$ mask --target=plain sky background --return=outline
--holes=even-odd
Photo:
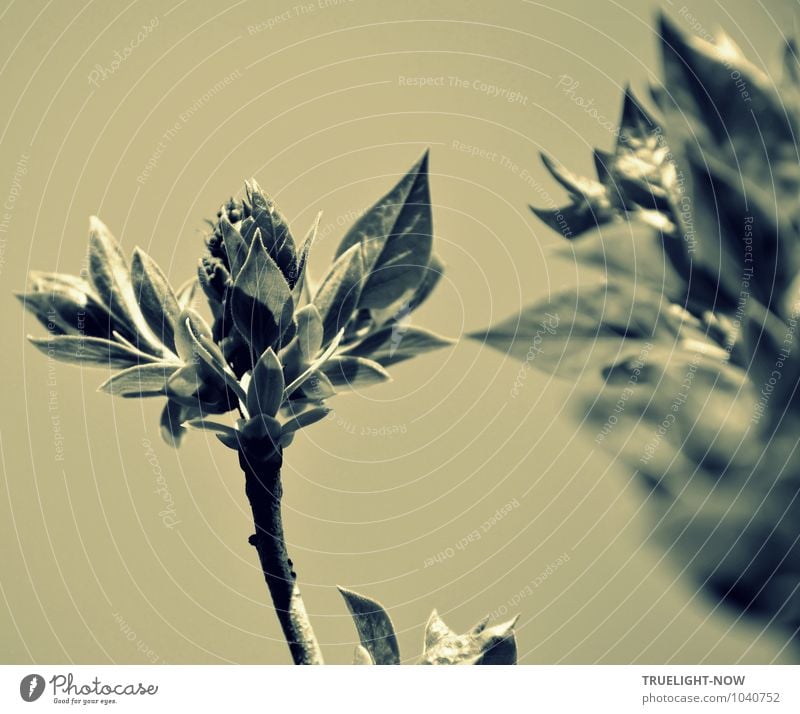
[[[301,237],[321,209],[323,230],[313,264],[318,275],[347,226],[429,147],[436,238],[449,270],[437,294],[413,317],[416,323],[456,337],[496,321],[575,278],[575,267],[547,256],[558,238],[526,210],[563,197],[537,158],[545,149],[576,170],[591,171],[591,147],[611,148],[623,86],[629,81],[642,97],[658,66],[654,19],[659,6],[683,28],[726,29],[759,65],[771,65],[798,10],[795,2],[599,2],[307,0],[309,1],[6,2],[0,13],[0,198],[12,205],[0,236],[3,359],[0,506],[0,657],[3,662],[94,663],[283,663],[289,660],[248,537],[252,530],[235,455],[203,432],[191,434],[178,452],[160,442],[157,402],[115,400],[94,391],[106,372],[51,364],[24,340],[41,329],[13,298],[30,268],[76,272],[82,267],[89,214],[98,213],[130,251],[140,244],[178,284],[190,276],[202,247],[204,220],[251,175],[273,194]],[[510,394],[521,365],[466,339],[453,348],[393,368],[394,382],[334,399],[335,416],[301,434],[285,455],[285,526],[304,595],[329,662],[349,662],[356,636],[336,583],[383,601],[394,619],[405,660],[419,655],[424,624],[434,606],[455,629],[464,630],[488,612],[520,613],[519,652],[523,663],[689,663],[785,661],[781,640],[714,608],[679,572],[682,566],[646,540],[650,525],[638,483],[576,427],[569,413],[571,384],[529,371],[516,399]],[[179,524],[165,527],[159,484],[166,486]],[[443,78],[429,86],[408,86],[410,77]],[[578,106],[591,100],[602,121]],[[504,517],[485,523],[508,503]]]

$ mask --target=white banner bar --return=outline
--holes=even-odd
[[[546,714],[564,711],[625,713],[630,712],[800,712],[800,666],[615,666],[399,667],[177,666],[78,666],[17,665],[0,667],[0,712],[73,711],[158,712],[260,712],[373,714],[444,712],[528,712]]]

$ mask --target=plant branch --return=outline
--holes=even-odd
[[[280,461],[265,463],[248,459],[244,451],[240,451],[240,465],[245,474],[246,493],[252,509],[256,534],[250,537],[250,542],[257,550],[265,579],[278,618],[295,664],[323,664],[322,655],[307,614],[296,580],[296,574],[288,554],[283,529],[281,510],[282,484],[280,474]]]

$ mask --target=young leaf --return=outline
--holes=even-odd
[[[325,418],[331,411],[330,407],[321,406],[308,409],[293,416],[283,424],[281,434],[283,435],[290,434],[300,429],[311,425]]]
[[[245,440],[255,443],[262,442],[268,440],[274,447],[281,437],[281,426],[277,419],[264,413],[260,413],[243,422],[241,426],[241,433]]]
[[[333,396],[337,393],[331,382],[326,375],[319,371],[314,371],[307,375],[301,382],[299,387],[307,400],[320,401]]]
[[[242,448],[242,443],[239,432],[234,432],[234,434],[224,433],[216,433],[215,435],[219,441],[232,450],[238,451]]]
[[[322,318],[323,330],[323,344],[327,344],[349,321],[358,303],[364,272],[361,245],[354,245],[336,260],[312,301]]]
[[[442,639],[455,636],[455,634],[445,623],[439,615],[437,610],[434,609],[428,619],[425,630],[424,641],[424,651],[430,650]]]
[[[564,376],[572,376],[581,372],[590,360],[599,366],[612,363],[620,353],[627,339],[672,339],[674,335],[666,331],[665,312],[659,295],[642,288],[636,291],[626,286],[606,283],[569,288],[553,295],[551,299],[528,306],[519,313],[484,332],[473,333],[469,337],[484,341],[489,346],[547,371]]]
[[[189,308],[182,311],[176,321],[175,344],[178,356],[185,362],[196,362],[199,358],[198,352],[202,343],[198,344],[199,338],[204,338],[213,343],[211,328],[197,312]],[[221,356],[219,348],[214,346],[214,354]],[[222,363],[224,364],[224,357]]]
[[[148,326],[136,300],[127,263],[118,242],[103,223],[95,215],[90,220],[89,259],[89,269],[91,281],[101,298],[112,312],[120,316],[123,321],[127,322],[150,347],[158,353],[163,352],[163,346]]]
[[[483,627],[479,629],[473,630],[473,636],[477,637],[482,647],[483,655],[476,664],[485,665],[517,665],[517,646],[514,630],[518,617],[490,628]]]
[[[251,415],[262,414],[269,416],[274,416],[283,402],[284,380],[282,365],[272,349],[268,348],[262,355],[256,364],[247,391],[247,409]]]
[[[337,256],[341,256],[355,245],[363,245],[364,269],[368,276],[360,297],[359,307],[380,309],[388,307],[421,282],[430,257],[432,245],[432,221],[428,175],[428,151],[419,160],[394,188],[369,209],[351,228],[344,237],[337,251]]]
[[[102,337],[110,334],[113,320],[110,313],[94,296],[88,282],[82,289],[66,281],[53,279],[45,281],[41,280],[32,281],[33,292],[15,294],[27,309],[36,316],[40,323],[53,334],[81,334],[89,336]]]
[[[176,324],[181,312],[179,303],[166,277],[152,258],[138,247],[134,250],[131,267],[131,273],[133,289],[144,317],[151,329],[170,349],[174,349],[174,333]]]
[[[189,364],[176,370],[171,376],[167,382],[166,387],[168,394],[171,398],[187,405],[195,404],[200,400],[197,395],[203,384],[203,380],[197,365],[195,364]]]
[[[307,267],[311,249],[316,238],[321,217],[321,212],[317,214],[315,221],[310,230],[301,247],[297,257],[294,279],[290,283],[296,304],[300,303],[307,286],[308,281],[306,277],[308,268]]]
[[[296,275],[296,254],[295,243],[286,220],[271,199],[265,195],[256,181],[252,179],[246,185],[246,191],[251,208],[251,216],[242,221],[241,234],[246,243],[252,243],[256,230],[260,231],[262,240],[268,253],[275,261],[292,287],[292,276]]]
[[[515,665],[517,660],[517,650],[514,629],[517,619],[488,628],[486,619],[477,624],[472,630],[463,635],[456,635],[439,617],[435,610],[429,620],[426,628],[425,649],[419,664],[430,665]]]
[[[101,338],[87,337],[72,335],[59,335],[46,338],[36,338],[32,336],[28,336],[29,341],[43,353],[60,361],[91,366],[125,368],[136,364],[156,361],[155,358],[116,342]]]
[[[167,381],[178,368],[177,364],[166,362],[158,362],[130,367],[113,375],[99,386],[97,390],[113,395],[128,397],[137,397],[152,396],[164,393]]]
[[[399,323],[394,325],[380,329],[352,347],[348,348],[343,354],[349,356],[356,356],[367,357],[385,367],[392,365],[421,354],[453,345],[455,341],[422,328]]]
[[[338,347],[343,337],[344,331],[340,331],[325,349],[305,370],[305,371],[287,385],[284,392],[287,399],[292,393],[303,385],[305,381],[313,377],[320,377],[324,382],[328,381],[321,372],[317,372],[325,362],[330,359]]]
[[[257,354],[263,353],[267,348],[277,344],[283,334],[293,323],[292,318],[294,307],[290,289],[281,271],[275,262],[269,255],[261,239],[260,230],[256,232],[245,261],[235,281],[231,301],[233,317],[236,328]]]
[[[665,249],[665,242],[680,243],[679,239],[673,238],[642,223],[619,223],[602,228],[568,242],[563,242],[554,248],[554,254],[565,259],[573,258],[580,264],[592,266],[604,271],[609,279],[617,279],[647,284],[675,303],[684,304],[688,289],[687,281],[676,270]]]
[[[322,318],[316,306],[311,303],[297,311],[295,315],[297,323],[297,343],[301,358],[305,362],[310,362],[317,354],[322,347],[324,336],[324,331]]]
[[[446,267],[442,259],[435,253],[431,253],[429,260],[420,282],[412,296],[409,298],[407,307],[410,313],[426,301],[440,281]]]
[[[233,278],[237,277],[248,255],[248,245],[239,232],[229,221],[224,210],[219,220],[219,226],[221,231],[230,273]]]
[[[400,663],[399,649],[391,619],[388,614],[378,602],[341,587],[338,587],[347,604],[357,629],[362,646],[369,652],[374,662],[380,665],[395,665]]]
[[[175,292],[178,303],[181,310],[192,307],[198,282],[197,278],[191,278],[184,282]]]
[[[169,399],[161,413],[160,427],[162,437],[167,444],[177,448],[185,434],[186,430],[183,425],[189,418],[200,415],[199,409],[185,406]]]
[[[392,380],[389,374],[378,362],[363,357],[349,356],[334,356],[327,360],[320,369],[328,378],[333,386],[359,387],[384,382]]]

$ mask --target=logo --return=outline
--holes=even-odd
[[[23,700],[27,702],[31,702],[35,701],[43,694],[45,687],[45,680],[41,675],[35,674],[29,674],[22,678],[20,685],[20,695]]]

